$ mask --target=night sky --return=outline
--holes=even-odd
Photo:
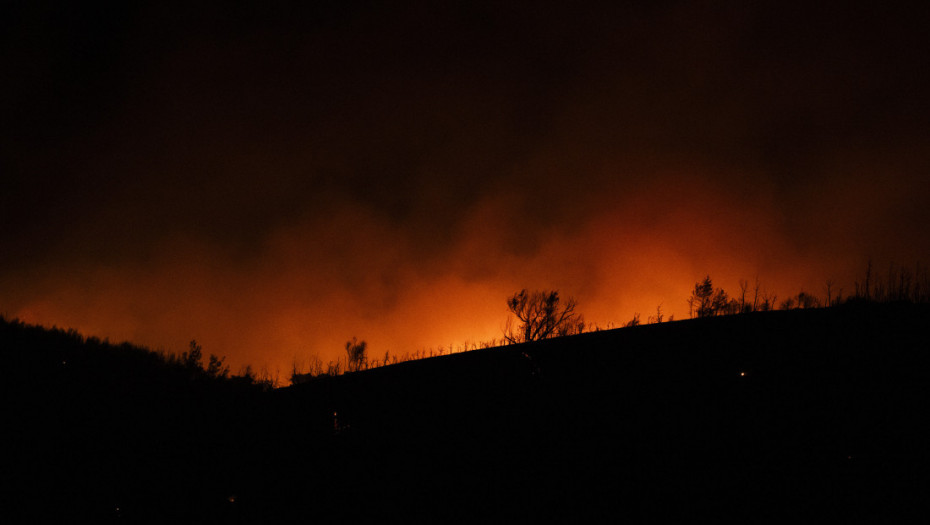
[[[890,264],[930,264],[930,13],[878,3],[833,2],[648,2],[572,3],[520,2],[197,2],[59,2],[5,3],[0,16],[4,73],[0,86],[0,314],[179,353],[196,337],[206,352],[227,356],[234,372],[247,363],[286,375],[294,358],[342,356],[346,339],[366,339],[373,357],[498,338],[507,316],[505,298],[520,289],[556,289],[576,299],[588,322],[623,324],[639,311],[645,321],[660,303],[665,314],[686,318],[688,292],[706,273],[733,295],[739,279],[759,280],[768,292],[783,298],[802,290],[822,296],[827,278],[848,295],[871,257],[880,272]]]

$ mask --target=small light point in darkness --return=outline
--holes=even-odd
[[[745,377],[746,375],[747,374],[743,371],[741,371],[740,374],[741,377]]]

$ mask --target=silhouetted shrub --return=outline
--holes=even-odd
[[[367,365],[367,356],[366,352],[367,348],[367,344],[365,340],[359,341],[354,336],[351,341],[347,341],[345,345],[347,356],[347,371],[358,371]]]
[[[229,369],[228,365],[224,365],[225,357],[218,357],[210,353],[209,360],[206,372],[210,377],[219,378],[227,378],[229,373]]]
[[[516,293],[507,300],[507,305],[513,316],[508,318],[504,333],[504,339],[510,344],[547,339],[553,337],[575,334],[583,331],[584,323],[581,315],[574,311],[577,305],[574,299],[570,298],[562,304],[558,291],[538,291],[530,293],[525,289]],[[514,327],[514,316],[518,322]]]
[[[688,300],[689,308],[692,318],[696,314],[699,318],[713,315],[713,285],[711,279],[708,274],[703,281],[696,283],[691,295]]]
[[[202,347],[197,344],[196,340],[191,340],[189,346],[189,351],[181,353],[180,362],[184,367],[191,369],[202,369]]]
[[[798,308],[817,308],[821,306],[820,300],[814,296],[803,291],[800,291],[797,297],[797,302]]]
[[[708,274],[704,280],[696,283],[688,300],[691,317],[709,317],[717,315],[724,315],[735,314],[740,311],[740,304],[736,299],[731,299],[725,291],[721,288],[714,289],[711,279]]]

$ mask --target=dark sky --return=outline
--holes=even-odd
[[[498,338],[506,317],[505,297],[522,288],[555,288],[578,299],[580,310],[602,326],[656,310],[685,318],[688,290],[706,273],[733,293],[738,279],[756,279],[783,298],[802,289],[820,295],[828,278],[849,293],[871,257],[878,267],[930,261],[930,87],[928,10],[850,2],[622,2],[551,5],[545,2],[198,2],[59,2],[6,3],[0,16],[4,78],[0,85],[0,221],[0,313],[179,352],[192,337],[232,362],[288,371],[294,357],[336,357],[351,336],[367,339],[374,355]]]

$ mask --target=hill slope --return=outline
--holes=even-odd
[[[924,421],[926,413],[930,312],[925,305],[852,305],[833,309],[770,312],[614,330],[411,363],[276,393],[292,405],[284,411],[324,426],[327,414],[338,413],[340,426],[351,425],[341,439],[352,444],[331,466],[352,465],[366,476],[345,480],[377,508],[388,509],[416,493],[426,513],[511,512],[516,519],[527,515],[577,517],[577,512],[629,516],[743,515],[764,506],[766,513],[897,516],[919,502],[920,463],[926,459]],[[421,510],[417,505],[399,506],[406,513]],[[312,484],[310,494],[324,489]]]
[[[927,305],[861,305],[825,309],[781,311],[642,326],[410,362],[267,392],[245,391],[217,384],[197,387],[147,383],[136,388],[95,378],[87,384],[66,383],[70,392],[87,390],[106,402],[107,413],[135,413],[132,425],[115,424],[91,411],[49,408],[49,392],[66,384],[40,366],[16,397],[5,396],[5,411],[12,418],[23,464],[9,472],[31,475],[27,495],[49,497],[63,514],[104,513],[115,519],[262,522],[293,518],[376,519],[391,515],[424,519],[633,518],[778,515],[784,518],[813,516],[899,518],[918,509],[928,437],[925,430],[930,314]],[[75,447],[85,459],[64,461],[61,449],[77,431],[83,436]],[[0,331],[4,359],[8,362],[22,344]],[[36,472],[22,466],[48,454],[57,459]],[[173,390],[183,402],[159,402]],[[77,484],[77,497],[64,489]]]

